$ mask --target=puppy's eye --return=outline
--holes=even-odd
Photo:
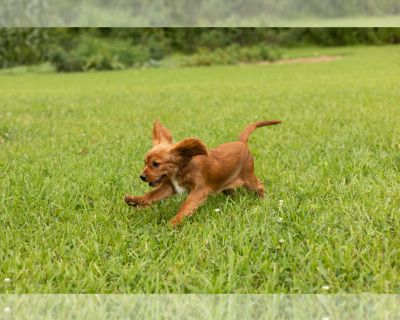
[[[160,165],[161,164],[155,161],[153,161],[152,164],[153,167],[159,167]]]

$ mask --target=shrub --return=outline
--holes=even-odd
[[[247,47],[241,47],[233,45],[222,49],[222,48],[212,51],[202,48],[188,58],[183,60],[183,64],[187,66],[199,66],[222,65],[229,65],[241,63],[252,63],[260,61],[272,61],[276,60],[280,57],[280,53],[276,49],[263,45]]]
[[[142,46],[136,46],[130,45],[127,41],[115,40],[105,40],[93,37],[83,36],[75,47],[69,50],[58,47],[53,48],[50,54],[50,60],[55,66],[57,71],[66,72],[100,70],[112,70],[145,65],[151,58],[149,48]]]
[[[109,53],[120,63],[126,67],[140,66],[148,62],[151,58],[150,52],[149,48],[141,45],[137,45],[135,46],[131,45],[127,42],[118,40],[119,41],[113,41],[112,43],[106,42],[108,44],[107,48]]]
[[[84,66],[84,70],[86,71],[99,70],[112,70],[121,69],[125,68],[125,66],[112,56],[102,53],[104,54],[100,54],[94,55],[89,57]]]
[[[239,58],[241,62],[249,63],[252,62],[260,61],[262,60],[260,50],[258,47],[252,46],[254,47],[244,47],[239,50]]]
[[[38,63],[45,61],[48,48],[48,44],[51,31],[47,29],[33,28],[0,28],[0,68],[7,68],[19,65],[26,65]]]
[[[86,62],[84,58],[78,55],[76,52],[72,51],[68,53],[62,48],[55,48],[49,53],[50,60],[55,66],[57,71],[62,72],[84,71],[84,66]]]

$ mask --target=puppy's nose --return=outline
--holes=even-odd
[[[140,175],[140,179],[145,182],[146,182],[147,177],[143,175]]]

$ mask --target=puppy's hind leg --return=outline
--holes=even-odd
[[[255,176],[254,171],[254,160],[251,154],[249,154],[248,162],[245,164],[241,173],[241,177],[244,183],[244,187],[250,190],[257,192],[257,193],[260,198],[264,198],[265,190],[263,185],[261,181]]]
[[[252,173],[253,174],[249,174],[244,180],[244,187],[250,190],[257,192],[257,193],[260,198],[264,198],[265,193],[265,189],[264,186],[260,180]]]

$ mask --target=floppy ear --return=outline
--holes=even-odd
[[[172,143],[172,136],[169,130],[166,128],[157,120],[158,121],[155,121],[153,128],[153,145],[156,145],[162,143]]]
[[[183,164],[189,161],[194,157],[200,155],[207,155],[208,153],[206,146],[199,139],[195,138],[187,138],[176,144],[172,150],[170,151],[172,156],[173,162],[177,164]]]

